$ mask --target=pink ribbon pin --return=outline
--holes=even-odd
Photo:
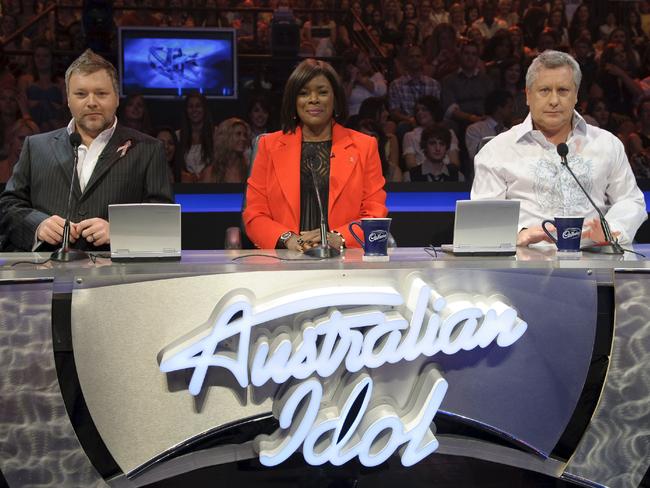
[[[116,152],[120,153],[120,157],[124,157],[132,145],[132,142],[129,138],[122,146],[118,147]]]

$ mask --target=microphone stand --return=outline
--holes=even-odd
[[[624,254],[625,251],[611,232],[609,225],[604,215],[592,199],[589,194],[582,185],[575,174],[571,169],[568,163],[566,155],[561,155],[561,164],[566,168],[590,203],[595,210],[597,211],[606,242],[611,248],[613,254]]]
[[[88,257],[87,253],[78,249],[70,248],[70,217],[72,201],[72,195],[74,186],[75,178],[77,174],[78,156],[78,148],[79,144],[73,144],[73,168],[68,198],[62,243],[61,247],[55,251],[50,256],[51,261],[68,262],[80,260],[89,258]]]
[[[319,246],[305,250],[304,254],[308,256],[323,259],[324,259],[340,256],[340,250],[330,247],[327,238],[327,225],[323,208],[320,191],[317,183],[313,167],[313,160],[309,160],[309,166],[315,191],[320,214],[320,224],[321,242]]]

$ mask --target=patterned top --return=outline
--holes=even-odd
[[[315,142],[302,141],[301,150],[300,181],[300,231],[306,231],[320,228],[320,213],[312,175],[312,168],[321,197],[326,221],[327,221],[330,167],[330,159],[332,140]]]

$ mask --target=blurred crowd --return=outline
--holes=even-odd
[[[345,125],[377,138],[386,181],[461,181],[473,178],[473,157],[486,140],[526,118],[525,72],[532,59],[547,48],[570,52],[581,65],[583,76],[577,109],[589,123],[611,131],[623,141],[636,178],[650,178],[650,2],[608,2],[483,0],[143,0],[67,2],[16,37],[17,28],[48,9],[50,1],[3,0],[0,31],[3,47],[0,68],[0,182],[8,179],[26,136],[64,126],[69,120],[63,76],[67,63],[87,46],[115,51],[115,26],[230,27],[237,29],[239,53],[271,53],[274,15],[288,13],[299,29],[298,57],[324,57],[336,67],[346,90],[350,116]],[[238,117],[219,118],[213,104],[196,92],[186,96],[175,127],[157,127],[150,115],[157,101],[134,95],[121,101],[118,121],[163,140],[172,178],[178,182],[237,183],[246,180],[257,135],[278,129],[278,93],[260,91],[248,94]],[[371,49],[355,41],[361,36],[369,38]]]

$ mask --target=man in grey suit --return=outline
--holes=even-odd
[[[68,104],[73,118],[66,128],[29,137],[25,140],[20,157],[0,199],[0,220],[3,237],[2,247],[7,250],[57,249],[62,243],[69,190],[73,171],[73,148],[70,142],[70,134],[77,131],[82,138],[78,151],[78,166],[72,194],[70,241],[73,248],[104,250],[110,242],[110,226],[108,220],[108,204],[152,202],[172,203],[172,189],[162,144],[153,138],[118,124],[115,114],[119,103],[117,73],[112,64],[88,49],[70,65],[65,75]]]

